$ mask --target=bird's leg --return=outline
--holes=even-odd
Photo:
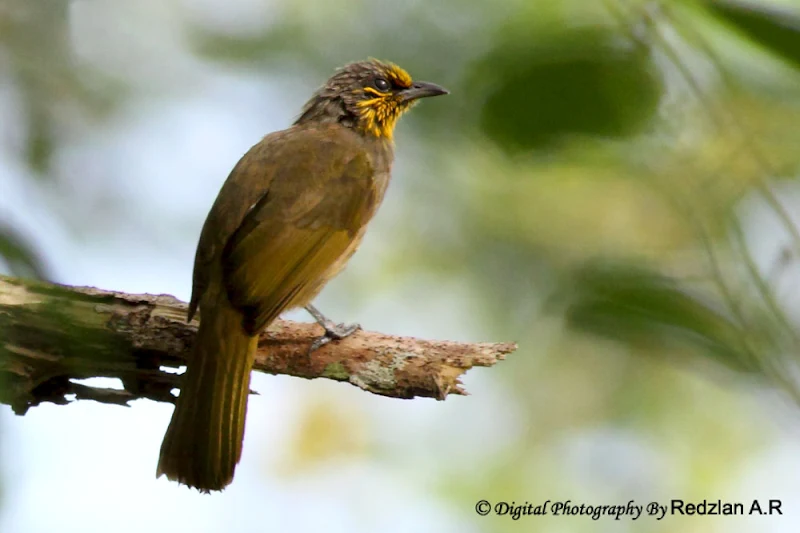
[[[350,324],[343,324],[345,323],[336,324],[320,312],[316,307],[311,304],[307,304],[304,309],[310,313],[317,323],[323,327],[326,335],[316,338],[312,343],[309,350],[309,354],[315,351],[333,340],[340,340],[354,333],[362,327],[358,323]]]

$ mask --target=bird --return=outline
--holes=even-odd
[[[244,154],[227,177],[203,224],[195,257],[188,321],[199,312],[199,326],[184,373],[180,376],[180,392],[161,446],[156,474],[204,493],[222,490],[231,483],[242,452],[250,379],[259,334],[286,310],[305,307],[327,331],[313,346],[346,336],[356,328],[332,323],[313,306],[312,300],[343,268],[358,247],[387,190],[394,156],[394,129],[399,118],[422,98],[448,94],[448,90],[431,82],[414,81],[404,69],[393,63],[371,59],[348,64],[340,68],[311,96],[290,128],[268,134]]]

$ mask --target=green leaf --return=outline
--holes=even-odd
[[[548,35],[530,31],[520,32],[511,31],[499,40],[493,51],[476,66],[474,79],[467,86],[480,87],[484,95],[479,124],[484,133],[508,150],[514,151],[540,148],[569,135],[584,135],[604,137],[622,137],[635,134],[649,124],[656,111],[663,89],[661,81],[652,63],[649,51],[625,39],[610,28],[584,28],[566,30]]]
[[[735,370],[746,372],[759,372],[760,366],[746,350],[738,327],[725,312],[723,307],[704,300],[681,287],[678,281],[655,272],[626,265],[603,263],[590,263],[579,270],[570,281],[571,300],[567,312],[568,323],[571,327],[641,348],[654,349],[691,349],[696,350]]]
[[[791,62],[796,66],[800,67],[800,12],[766,5],[762,2],[757,2],[738,0],[717,0],[708,2],[707,5],[714,14],[737,28],[754,41]]]
[[[49,277],[41,259],[26,240],[16,231],[16,230],[0,221],[0,257],[7,265],[13,275],[20,277],[25,277],[41,279],[47,279]]]

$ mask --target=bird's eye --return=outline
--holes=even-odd
[[[374,83],[375,88],[381,91],[385,92],[389,90],[390,89],[390,85],[388,81],[386,79],[382,78],[376,78],[373,83]]]

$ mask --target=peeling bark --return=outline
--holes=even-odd
[[[130,294],[85,287],[72,287],[0,276],[0,402],[11,405],[17,414],[24,414],[29,407],[45,402],[66,404],[70,397],[123,405],[140,398],[174,403],[175,397],[171,391],[180,386],[180,377],[174,370],[186,364],[197,328],[197,321],[185,322],[187,304],[169,295]],[[344,340],[331,342],[308,356],[309,345],[324,331],[317,324],[278,320],[261,335],[254,369],[265,373],[290,375],[309,379],[324,378],[347,382],[373,393],[396,398],[430,397],[442,400],[451,394],[466,395],[459,379],[463,373],[475,366],[491,366],[516,349],[515,343],[466,343],[426,340],[359,331]],[[73,381],[92,377],[120,378],[124,390],[88,386]]]

